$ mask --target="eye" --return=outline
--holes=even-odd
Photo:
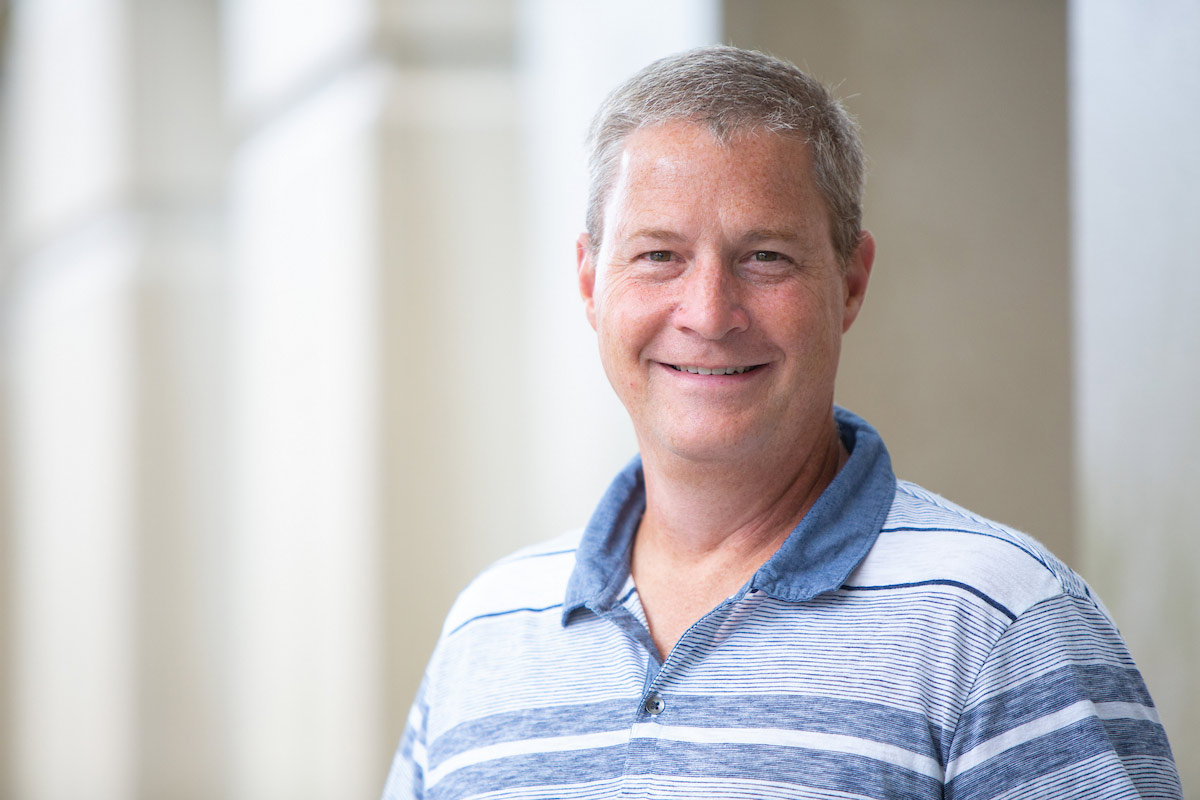
[[[781,279],[792,273],[796,263],[794,259],[785,253],[771,250],[761,250],[757,251],[751,251],[742,257],[740,264],[746,275],[759,279],[767,279],[774,280]]]
[[[650,261],[660,263],[666,263],[672,261],[672,255],[670,251],[657,250],[646,253],[644,257]]]

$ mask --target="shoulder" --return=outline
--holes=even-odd
[[[442,638],[447,637],[475,620],[524,611],[531,612],[549,611],[562,606],[568,581],[575,565],[575,555],[582,533],[579,529],[549,540],[523,548],[499,560],[480,573],[462,592],[452,607],[443,625]]]
[[[1040,603],[1061,596],[1076,598],[1101,608],[1088,586],[1079,576],[1031,536],[974,513],[912,483],[898,480],[894,501],[873,548],[849,581],[852,586],[941,586],[971,594],[1011,620]]]
[[[875,546],[850,582],[874,595],[903,595],[919,608],[911,615],[922,627],[912,635],[939,641],[925,629],[952,618],[953,644],[945,646],[961,675],[943,743],[947,795],[964,798],[1004,796],[1041,797],[1060,796],[1063,786],[1075,787],[1081,796],[1104,790],[1106,796],[1144,796],[1149,786],[1154,796],[1179,797],[1178,781],[1166,737],[1150,694],[1111,617],[1083,579],[1028,535],[964,509],[916,485],[898,481],[895,500]]]

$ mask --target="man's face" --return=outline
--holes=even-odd
[[[832,247],[828,213],[812,178],[808,147],[800,140],[758,130],[738,134],[728,146],[718,143],[702,125],[672,122],[639,130],[628,139],[604,215],[604,240],[598,252],[591,254],[586,235],[579,242],[579,281],[588,316],[598,335],[602,363],[610,381],[631,416],[644,455],[670,453],[697,461],[722,461],[748,456],[792,458],[809,453],[828,431],[841,338],[860,309],[873,256],[873,243],[867,235],[843,272]]]

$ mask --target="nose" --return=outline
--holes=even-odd
[[[674,325],[681,330],[690,331],[708,340],[718,340],[730,334],[745,330],[749,327],[749,317],[742,303],[740,287],[729,266],[717,257],[696,259],[683,276],[681,291],[674,315]]]

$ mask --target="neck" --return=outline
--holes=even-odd
[[[827,428],[791,451],[808,454],[799,464],[790,458],[781,463],[760,457],[741,463],[702,464],[643,451],[643,472],[646,480],[647,508],[634,540],[631,569],[655,644],[664,657],[690,625],[743,585],[774,553],[836,475],[847,457],[831,414]]]
[[[654,553],[668,558],[675,568],[684,568],[715,558],[725,570],[740,565],[752,574],[779,546],[836,475],[847,457],[831,415],[828,426],[798,451],[809,455],[797,464],[790,453],[790,460],[779,463],[759,456],[744,463],[697,463],[682,458],[642,453],[647,495],[647,509],[635,540],[635,555]]]

